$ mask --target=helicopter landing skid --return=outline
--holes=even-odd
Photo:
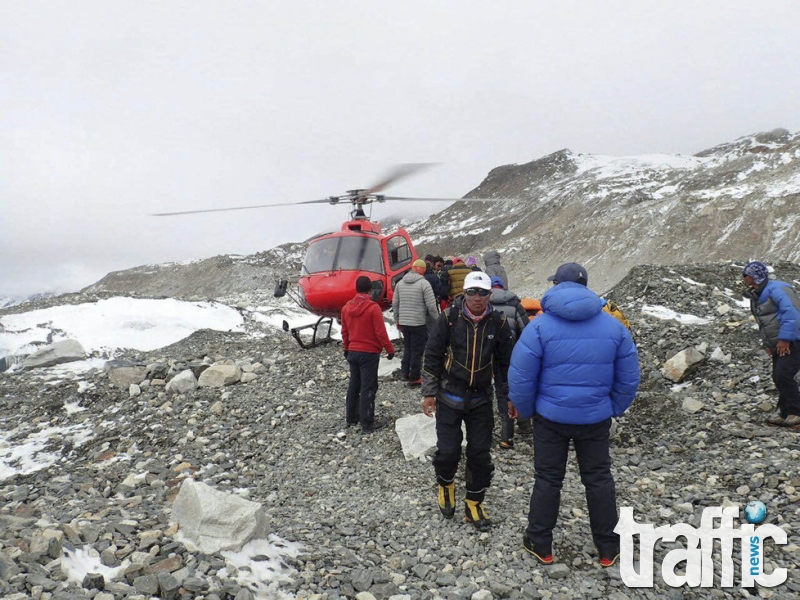
[[[308,349],[320,346],[334,341],[331,335],[333,320],[331,317],[321,317],[314,323],[297,327],[290,327],[287,321],[284,320],[282,324],[283,330],[291,333],[294,338],[303,349]],[[305,337],[301,336],[301,332],[308,329],[312,329],[310,341]]]

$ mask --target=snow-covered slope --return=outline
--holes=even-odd
[[[800,134],[777,130],[744,137],[691,156],[658,154],[628,157],[589,155],[562,150],[530,162],[496,167],[468,196],[516,199],[492,203],[458,202],[431,217],[405,225],[411,233],[419,253],[469,256],[493,249],[500,250],[514,291],[526,295],[540,295],[547,287],[546,279],[560,263],[577,260],[589,268],[591,288],[606,291],[636,264],[683,264],[716,260],[800,260]],[[83,291],[90,293],[131,293],[192,299],[228,299],[240,296],[267,298],[279,277],[298,273],[306,243],[285,244],[251,256],[222,256],[180,264],[151,265],[112,273]]]
[[[458,203],[410,228],[420,250],[443,254],[476,254],[487,249],[498,249],[512,277],[512,287],[523,293],[541,292],[547,285],[545,280],[561,262],[578,261],[588,268],[592,287],[601,290],[611,286],[636,264],[675,264],[754,257],[769,260],[800,260],[800,135],[778,130],[745,137],[690,156],[659,155],[616,157],[576,154],[566,149],[525,164],[497,167],[467,196],[519,198],[514,202],[480,203]]]

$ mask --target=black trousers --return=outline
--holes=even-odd
[[[466,426],[467,439],[465,472],[466,488],[466,498],[470,500],[483,501],[486,490],[491,483],[494,466],[491,461],[490,453],[494,423],[492,402],[485,398],[482,403],[464,410],[457,409],[437,400],[436,413],[437,450],[433,459],[437,482],[441,485],[449,484],[454,480],[461,457],[463,436],[461,427],[462,421]]]
[[[423,358],[428,337],[428,332],[427,325],[413,326],[406,326],[404,325],[400,328],[403,335],[404,341],[403,355],[401,361],[401,373],[412,382],[420,379]]]
[[[791,354],[778,357],[777,350],[773,349],[772,360],[772,378],[779,392],[778,406],[780,416],[784,418],[789,415],[800,415],[800,391],[795,377],[800,369],[800,343],[791,343]]]
[[[597,424],[583,425],[560,424],[536,415],[534,419],[534,450],[535,482],[530,504],[526,534],[536,545],[544,548],[551,546],[560,504],[560,495],[566,470],[570,441],[573,441],[579,465],[581,480],[585,489],[593,540],[599,551],[619,548],[619,536],[613,530],[617,522],[615,485],[611,471],[611,460],[609,452],[611,418]]]
[[[360,423],[364,425],[374,422],[374,404],[378,386],[378,369],[380,354],[363,352],[350,351],[347,358],[350,369],[350,377],[346,399],[346,419],[349,424]]]

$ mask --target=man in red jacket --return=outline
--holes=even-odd
[[[346,400],[346,418],[348,426],[360,423],[364,433],[370,433],[386,426],[386,421],[376,421],[374,417],[374,405],[378,384],[378,367],[381,350],[386,349],[390,361],[394,356],[395,350],[388,336],[380,306],[370,298],[371,280],[366,276],[359,276],[356,282],[356,296],[343,307],[341,316],[342,334],[345,358],[349,361],[350,377]]]

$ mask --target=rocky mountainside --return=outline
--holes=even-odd
[[[588,267],[593,288],[606,291],[637,264],[679,264],[711,260],[800,260],[800,134],[779,130],[751,135],[689,156],[661,155],[614,157],[581,154],[563,150],[527,163],[497,167],[467,196],[517,199],[489,204],[458,202],[427,219],[406,224],[421,254],[476,256],[492,248],[500,251],[511,278],[512,289],[522,295],[540,295],[547,287],[546,277],[562,262],[577,261]],[[222,256],[185,263],[146,266],[112,273],[85,290],[89,293],[116,292],[195,299],[224,298],[238,294],[270,292],[277,278],[297,273],[303,257],[304,243],[287,244],[250,256]],[[384,227],[391,228],[396,222],[385,218]]]
[[[148,265],[110,273],[97,282],[81,290],[82,296],[106,293],[123,293],[154,297],[171,297],[196,300],[201,299],[230,299],[250,293],[267,296],[273,289],[275,282],[282,274],[299,272],[305,247],[302,243],[288,244],[249,256],[224,255],[194,261]]]
[[[800,134],[779,130],[741,138],[691,156],[660,155],[627,157],[609,157],[579,154],[566,149],[525,164],[497,167],[467,196],[520,198],[518,202],[499,202],[488,207],[482,203],[459,203],[409,228],[421,251],[439,254],[475,255],[490,248],[499,250],[512,277],[512,289],[536,295],[546,288],[546,279],[561,262],[577,261],[587,267],[595,289],[608,289],[636,264],[676,264],[729,259],[800,260]]]
[[[518,438],[514,451],[492,450],[496,476],[485,501],[495,527],[482,535],[460,520],[446,521],[439,516],[431,457],[406,461],[392,426],[370,435],[344,425],[347,368],[337,344],[301,352],[288,335],[251,317],[245,334],[202,330],[173,345],[150,352],[129,351],[118,357],[132,366],[119,377],[101,369],[74,376],[42,369],[0,375],[0,448],[18,468],[16,449],[38,445],[51,460],[44,470],[10,475],[0,470],[0,596],[7,599],[68,600],[143,600],[150,597],[211,600],[291,597],[320,600],[504,599],[641,598],[750,597],[744,589],[674,589],[662,582],[660,565],[667,551],[681,544],[656,543],[655,588],[626,588],[617,567],[600,569],[591,540],[583,488],[573,458],[568,466],[554,548],[557,562],[549,567],[538,564],[520,548],[533,477],[531,440]],[[767,521],[788,531],[788,545],[767,545],[767,568],[788,567],[789,581],[777,588],[752,591],[762,597],[787,598],[800,594],[796,565],[800,544],[800,451],[798,432],[764,426],[776,400],[768,363],[740,293],[742,264],[718,262],[680,266],[636,266],[610,293],[630,317],[640,353],[643,383],[631,410],[617,423],[612,446],[619,506],[632,506],[637,521],[656,524],[698,523],[703,507],[740,505],[756,499],[767,504]],[[190,477],[262,504],[271,532],[303,550],[298,556],[260,553],[249,566],[236,565],[228,555],[188,550],[171,524],[172,506],[182,479]],[[420,411],[419,392],[385,377],[378,392],[377,414],[391,421]],[[223,387],[179,387],[174,377],[187,369],[198,370],[215,362],[244,372],[239,382]],[[80,551],[95,555],[107,569],[121,568],[117,577],[69,580],[64,565]],[[661,375],[665,359],[686,348],[700,348],[704,358],[677,384]],[[253,581],[255,564],[281,571],[283,579],[267,590]],[[800,283],[800,267],[793,263],[777,263],[777,277]],[[463,472],[458,475],[458,495],[463,495]]]

